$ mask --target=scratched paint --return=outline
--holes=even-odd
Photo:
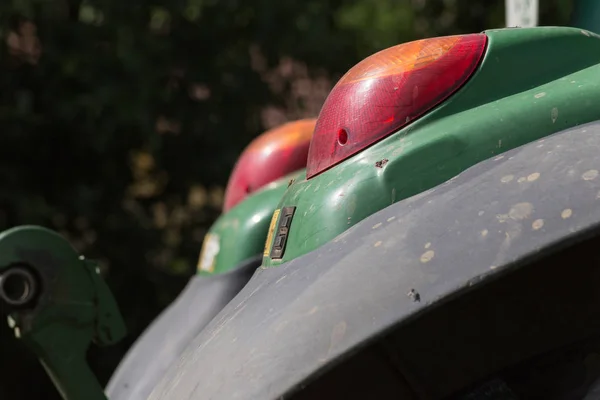
[[[533,182],[537,180],[540,176],[540,173],[536,172],[529,175],[528,174],[527,181],[529,182]]]
[[[513,180],[514,179],[514,175],[510,174],[512,175],[507,175],[501,178],[501,182],[503,183],[507,183]]]
[[[421,255],[420,260],[423,263],[427,263],[431,261],[434,257],[435,256],[435,252],[433,250],[429,250],[427,251]]]
[[[537,230],[541,229],[544,225],[544,220],[542,219],[536,219],[532,224],[532,228],[533,230]]]
[[[508,216],[512,219],[516,221],[522,220],[528,218],[532,214],[533,210],[533,205],[527,202],[523,202],[515,205],[509,210]]]
[[[346,207],[346,212],[348,217],[352,217],[356,211],[357,205],[358,195],[354,194],[348,197],[350,198],[347,200]]]
[[[595,179],[598,175],[598,170],[592,169],[583,173],[582,178],[582,179],[587,181]]]

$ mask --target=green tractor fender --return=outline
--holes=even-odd
[[[268,245],[271,251],[263,259],[263,266],[281,265],[318,248],[360,221],[393,203],[433,188],[477,163],[522,145],[568,128],[600,119],[600,110],[596,105],[600,92],[600,36],[580,29],[560,27],[540,27],[523,29],[502,29],[486,31],[487,47],[478,68],[464,85],[439,105],[407,125],[315,176],[295,180],[285,193],[277,207],[280,221],[284,216],[281,210],[294,210],[290,228],[285,237],[284,248],[275,244],[275,236]],[[309,155],[308,166],[312,163]]]
[[[177,364],[173,364],[150,396],[151,400],[318,398],[333,396],[337,398],[474,399],[467,393],[485,389],[470,386],[482,382],[508,395],[496,398],[525,398],[529,388],[536,398],[557,398],[570,390],[585,396],[600,373],[593,354],[600,354],[600,253],[600,161],[600,121],[568,129],[483,161],[438,186],[387,207],[365,219],[316,250],[281,265],[261,268],[244,288],[189,345]],[[531,361],[555,366],[536,369],[529,387],[523,387],[523,376],[504,371]],[[559,351],[591,338],[597,341],[580,346],[573,360],[552,363]]]
[[[198,262],[198,274],[192,278],[184,290],[172,304],[160,314],[132,346],[109,381],[106,391],[111,400],[145,400],[171,363],[177,359],[186,346],[239,291],[244,286],[261,263],[264,245],[271,216],[278,202],[292,179],[303,171],[299,171],[279,179],[253,194],[218,218],[205,237],[205,243]]]

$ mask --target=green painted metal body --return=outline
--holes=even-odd
[[[15,335],[25,343],[38,357],[64,398],[71,400],[96,400],[105,399],[103,389],[86,362],[86,352],[91,342],[101,345],[108,345],[119,341],[125,334],[125,326],[112,294],[100,276],[96,264],[79,256],[70,244],[62,237],[54,232],[40,227],[24,226],[8,230],[0,234],[0,279],[16,269],[26,266],[37,277],[35,286],[29,288],[36,293],[37,300],[24,308],[11,308],[9,316],[9,325],[14,329]]]
[[[285,191],[292,180],[304,175],[304,169],[288,175],[264,187],[218,218],[208,232],[199,262],[198,275],[210,275],[228,272],[245,261],[262,254],[264,249],[266,236],[273,212]],[[201,265],[203,256],[207,256],[205,264]]]
[[[489,41],[482,64],[466,85],[445,102],[423,117],[367,149],[310,180],[298,179],[288,188],[278,207],[295,206],[296,210],[289,231],[286,248],[282,259],[263,258],[263,266],[274,266],[305,254],[328,242],[361,220],[393,203],[430,189],[450,179],[474,164],[521,145],[573,126],[600,119],[600,109],[597,105],[600,97],[600,36],[574,28],[540,27],[524,29],[503,29],[486,31]],[[522,180],[528,177],[507,177],[506,179]]]

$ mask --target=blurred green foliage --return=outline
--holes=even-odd
[[[316,115],[333,83],[351,66],[373,52],[398,43],[423,37],[479,31],[504,25],[504,4],[502,0],[299,0],[293,1],[249,0],[5,0],[0,5],[0,230],[21,224],[41,224],[66,234],[79,250],[102,261],[104,271],[126,319],[130,335],[121,345],[90,352],[90,363],[104,384],[128,347],[158,313],[174,299],[193,272],[203,236],[220,211],[224,185],[235,160],[245,145],[262,130],[291,119]],[[54,399],[59,397],[37,362],[0,323],[0,399]],[[541,1],[541,24],[568,25],[570,0]]]

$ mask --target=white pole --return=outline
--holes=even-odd
[[[524,28],[537,26],[538,22],[538,0],[505,0],[506,18],[506,27],[520,27]]]

